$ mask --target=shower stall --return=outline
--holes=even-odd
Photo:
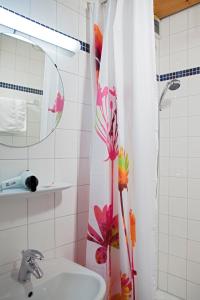
[[[157,66],[159,97],[158,101],[159,109],[159,128],[158,175],[159,179],[158,196],[158,278],[157,284],[158,288],[156,300],[172,300],[176,299],[195,300],[200,300],[200,62],[199,58],[200,44],[200,22],[200,5],[196,5],[188,9],[161,20],[160,27],[160,36],[156,38]]]

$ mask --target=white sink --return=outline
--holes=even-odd
[[[37,300],[102,300],[104,299],[106,287],[103,278],[97,274],[81,266],[63,258],[59,259],[54,259],[42,262],[40,265],[44,273],[44,277],[38,280],[32,277],[32,287],[29,285],[22,285],[15,279],[17,276],[17,272],[11,275],[8,274],[0,276],[0,300],[24,300],[28,299]],[[32,297],[28,298],[28,293],[30,296],[33,291]]]

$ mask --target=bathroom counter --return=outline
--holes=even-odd
[[[37,191],[35,192],[30,192],[29,190],[21,189],[22,188],[14,189],[10,189],[4,190],[0,192],[0,198],[7,198],[19,196],[25,197],[29,196],[33,197],[34,196],[40,195],[40,194],[53,192],[60,191],[67,189],[71,187],[71,184],[67,183],[53,183],[49,185],[38,186]]]

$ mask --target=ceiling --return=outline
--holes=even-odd
[[[200,3],[200,0],[154,0],[154,13],[157,17],[161,19],[168,16],[173,14],[190,7],[198,3]]]

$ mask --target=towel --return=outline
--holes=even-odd
[[[0,97],[0,132],[6,132],[10,133],[25,132],[26,130],[26,121],[27,117],[26,102],[25,100],[8,98],[4,97]]]

